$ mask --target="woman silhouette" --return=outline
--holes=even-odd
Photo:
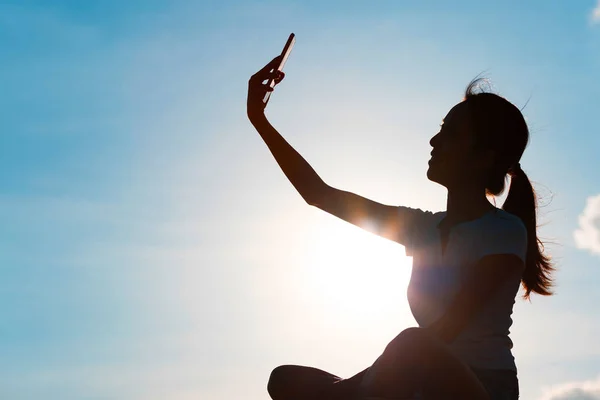
[[[312,367],[285,365],[273,369],[267,387],[273,400],[321,400],[381,398],[390,399],[462,399],[513,400],[519,397],[517,370],[511,350],[512,342],[509,337],[512,309],[520,284],[524,286],[526,299],[532,292],[550,296],[552,266],[536,234],[536,201],[534,191],[519,162],[529,139],[528,127],[519,109],[500,96],[476,90],[479,82],[475,80],[468,85],[464,99],[449,111],[439,132],[430,141],[432,149],[427,178],[448,188],[446,212],[432,213],[406,207],[388,206],[327,185],[304,159],[286,142],[265,117],[262,99],[269,88],[263,82],[272,77],[278,84],[285,76],[274,69],[279,61],[279,56],[250,78],[247,105],[248,117],[265,142],[284,173],[307,203],[369,231],[404,245],[408,255],[413,255],[413,268],[408,290],[408,301],[419,327],[406,329],[390,342],[381,355],[370,367],[346,380]],[[510,189],[502,210],[493,206],[487,196],[503,193],[507,173],[511,178]]]

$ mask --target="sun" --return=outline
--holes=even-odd
[[[412,260],[405,256],[404,248],[398,244],[365,231],[346,222],[332,218],[326,218],[314,226],[306,253],[305,265],[307,281],[305,286],[313,300],[318,302],[323,313],[335,313],[337,317],[344,317],[358,321],[375,323],[389,319],[390,315],[396,315],[401,311],[407,311],[406,290],[410,276]]]

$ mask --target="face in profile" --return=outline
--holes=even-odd
[[[431,180],[449,188],[461,187],[472,183],[474,179],[479,179],[482,173],[479,161],[481,154],[475,151],[474,139],[468,116],[468,106],[466,102],[461,102],[452,108],[443,120],[440,131],[429,141],[432,148],[427,177]]]

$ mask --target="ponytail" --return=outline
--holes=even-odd
[[[525,291],[524,298],[529,299],[531,292],[546,296],[552,294],[551,288],[552,284],[551,274],[554,269],[549,257],[543,254],[544,248],[543,244],[537,236],[537,226],[536,217],[537,201],[535,192],[525,172],[521,169],[519,163],[509,171],[511,178],[510,188],[506,199],[502,208],[506,211],[519,217],[524,224],[527,230],[527,253],[526,257],[525,268],[522,279],[522,284]]]

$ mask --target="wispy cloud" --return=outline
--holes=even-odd
[[[574,233],[575,242],[578,248],[587,250],[595,254],[600,254],[600,194],[598,195],[589,197],[586,202],[586,206],[579,218],[579,228]]]
[[[591,15],[591,21],[593,24],[598,23],[600,23],[600,0],[598,0],[594,9],[592,10]]]
[[[553,386],[547,389],[544,394],[539,400],[600,400],[600,376],[594,380],[565,383]]]

